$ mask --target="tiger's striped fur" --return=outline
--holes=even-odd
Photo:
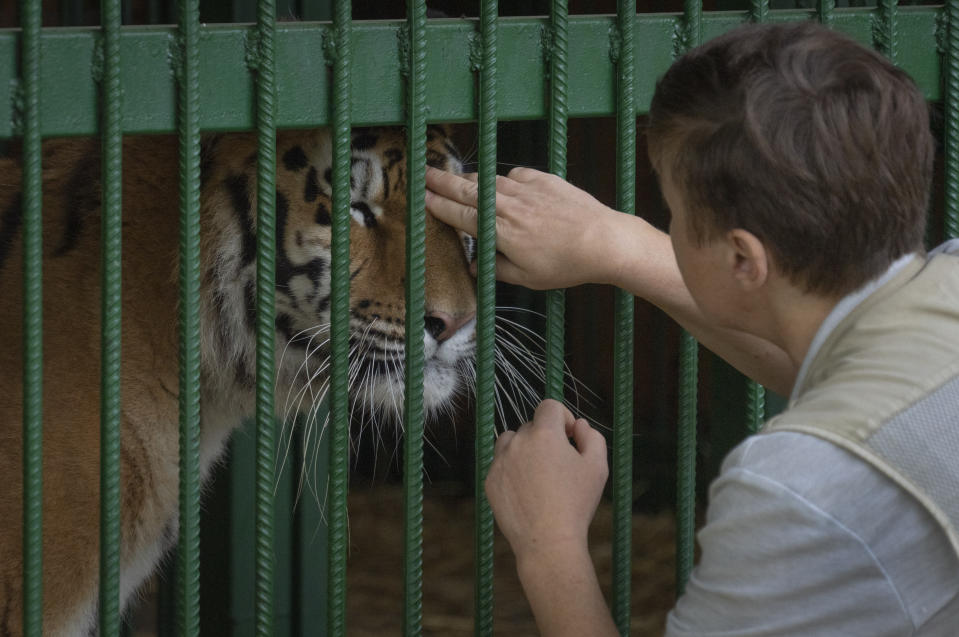
[[[82,635],[94,628],[98,585],[100,308],[100,157],[96,140],[51,140],[44,144],[44,436],[43,479],[44,629],[48,635]],[[177,140],[169,137],[130,137],[123,142],[123,182],[121,504],[121,602],[125,605],[175,540],[177,524],[178,424],[177,252],[179,234]],[[201,211],[201,392],[202,410],[201,471],[205,477],[221,454],[230,433],[254,411],[254,347],[256,142],[251,134],[223,134],[203,141]],[[329,305],[331,140],[326,130],[280,132],[277,141],[277,271],[276,275],[277,407],[281,415],[310,411],[325,391]],[[388,411],[402,389],[406,204],[406,152],[402,130],[355,130],[353,138],[351,260],[351,366],[365,386],[352,397],[362,410]],[[21,635],[22,537],[22,275],[20,167],[15,159],[0,162],[0,637]],[[462,236],[428,216],[426,246],[427,357],[425,397],[427,409],[442,409],[462,385],[457,367],[473,355],[474,289]],[[444,128],[429,127],[428,163],[460,172],[461,164]]]

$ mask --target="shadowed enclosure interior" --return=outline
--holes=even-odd
[[[402,633],[423,634],[423,536],[424,462],[423,351],[424,307],[424,177],[427,123],[465,123],[480,184],[480,226],[478,235],[476,399],[456,429],[476,446],[462,462],[473,474],[459,478],[472,487],[473,633],[492,635],[495,605],[493,519],[481,489],[498,425],[495,404],[494,310],[501,300],[543,310],[546,362],[540,377],[531,379],[546,397],[569,399],[567,364],[599,394],[596,418],[609,427],[611,442],[611,540],[610,605],[621,634],[631,633],[632,562],[648,546],[633,546],[633,518],[648,486],[676,497],[676,593],[681,592],[692,566],[697,495],[724,451],[781,405],[721,365],[657,313],[625,292],[596,287],[534,294],[495,286],[494,176],[514,163],[536,165],[584,186],[621,211],[662,220],[659,198],[646,161],[641,129],[656,80],[678,54],[744,22],[818,20],[879,50],[912,75],[934,108],[934,124],[941,147],[928,243],[959,235],[959,4],[903,6],[892,0],[847,3],[714,0],[634,2],[434,2],[389,3],[330,1],[142,2],[24,2],[3,9],[0,36],[0,135],[23,155],[24,326],[24,634],[42,635],[41,517],[43,418],[41,139],[60,136],[99,135],[103,148],[101,528],[100,634],[127,632],[119,608],[119,475],[121,267],[121,137],[134,134],[175,133],[180,139],[180,541],[163,581],[157,630],[162,634],[352,634],[347,622],[349,423],[349,323],[350,131],[356,126],[401,125],[408,131],[406,382],[402,447],[402,516],[394,533],[403,535]],[[329,401],[331,424],[320,451],[329,486],[323,501],[297,498],[294,472],[277,476],[278,428],[274,415],[275,130],[329,126],[333,137],[332,380]],[[201,492],[199,474],[199,197],[201,132],[255,130],[257,135],[257,418],[235,436],[229,465],[205,509],[230,531],[215,528],[201,551]],[[669,476],[644,472],[658,462],[668,436]],[[519,634],[498,618],[502,634]],[[707,465],[697,481],[697,458]]]

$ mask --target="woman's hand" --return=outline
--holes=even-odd
[[[617,244],[615,227],[621,215],[557,176],[527,168],[513,168],[507,177],[496,176],[496,196],[497,276],[502,280],[535,289],[570,287],[584,283],[609,283],[613,276],[609,268],[617,266],[615,255],[609,250]],[[477,177],[475,173],[459,176],[429,167],[426,174],[427,195],[426,207],[438,219],[473,236],[477,234]]]

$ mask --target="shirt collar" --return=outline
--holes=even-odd
[[[838,302],[819,327],[808,349],[794,383],[790,397],[790,403],[796,400],[798,391],[803,385],[812,362],[828,337],[833,331],[853,310],[878,289],[897,275],[918,255],[911,253],[901,257],[892,263],[884,273],[843,298]],[[959,249],[959,240],[946,243],[955,243]],[[941,250],[941,245],[936,251]]]

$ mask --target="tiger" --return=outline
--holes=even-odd
[[[48,635],[83,635],[96,631],[98,602],[101,288],[101,153],[96,139],[48,139],[43,146],[43,627]],[[122,145],[122,328],[120,493],[121,505],[120,596],[124,609],[176,541],[178,521],[178,250],[179,243],[178,140],[171,136],[128,136]],[[204,481],[222,456],[228,437],[255,409],[256,225],[257,143],[250,132],[204,136],[200,160],[200,474]],[[407,173],[406,133],[399,128],[354,129],[351,137],[349,303],[351,407],[387,415],[402,405],[404,370]],[[316,410],[328,387],[332,189],[332,141],[328,128],[278,132],[276,140],[276,265],[275,296],[276,404],[279,417]],[[23,391],[22,168],[18,159],[0,159],[0,536],[0,636],[22,635],[22,397]],[[462,390],[475,347],[476,285],[469,269],[476,242],[427,215],[425,221],[424,407],[428,413],[445,409]],[[445,126],[428,126],[427,164],[461,174],[463,163]]]

